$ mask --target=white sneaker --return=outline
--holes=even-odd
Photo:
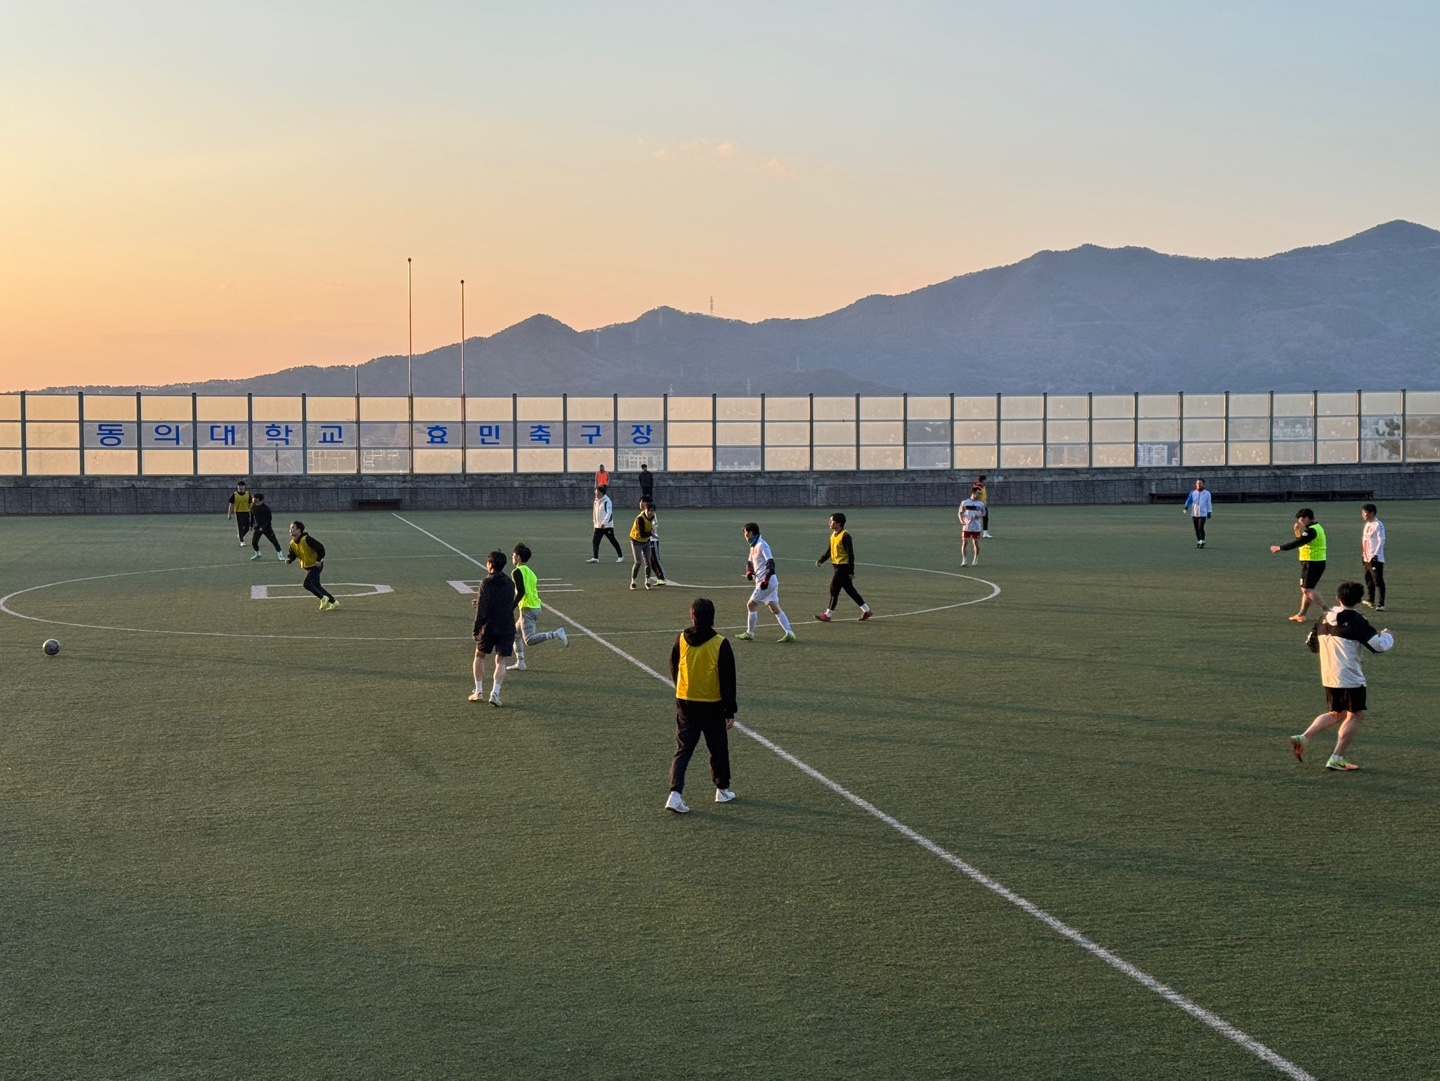
[[[960,565],[962,567],[967,565],[967,564],[966,560],[962,558]]]
[[[277,552],[277,560],[283,563],[285,560],[285,554],[282,552]]]
[[[241,538],[239,541],[240,546],[245,547],[246,543],[245,539]]]
[[[732,790],[728,789],[717,789],[715,795],[715,803],[726,803],[735,800],[736,796]]]
[[[586,560],[587,563],[597,564],[601,561],[597,557],[593,557]]]
[[[468,696],[468,701],[473,702],[480,702],[484,700],[484,693],[482,689],[481,691],[475,691]]]
[[[683,800],[679,792],[671,791],[667,799],[664,809],[673,813],[680,814],[688,813],[689,809]]]
[[[526,670],[526,665],[523,659],[519,659],[513,664],[507,666],[507,671],[515,671],[517,670],[522,671]]]
[[[987,531],[982,531],[982,539],[991,539],[992,535]]]
[[[490,704],[495,707],[501,707],[500,689],[498,687],[493,689],[489,697]]]
[[[617,557],[616,562],[617,564],[626,562],[624,555]]]
[[[260,553],[257,551],[250,557],[251,561],[259,561],[262,557]]]
[[[564,628],[558,628],[555,632],[556,637],[561,641],[562,645],[568,647],[568,635]]]

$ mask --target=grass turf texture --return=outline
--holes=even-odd
[[[346,514],[306,520],[330,551],[326,582],[382,582],[396,590],[319,614],[310,600],[250,601],[251,584],[298,583],[298,570],[249,560],[222,517],[6,519],[0,594],[64,579],[121,574],[14,596],[14,610],[58,622],[299,638],[189,636],[83,629],[0,616],[6,683],[0,741],[0,904],[7,943],[0,957],[0,1076],[89,1078],[544,1077],[1268,1078],[1276,1072],[739,735],[731,743],[737,803],[715,807],[702,748],[689,769],[689,817],[662,813],[674,717],[666,687],[590,639],[531,647],[528,672],[509,674],[503,710],[468,703],[470,602],[445,583],[482,572],[390,514]],[[1004,588],[986,603],[859,625],[846,597],[831,627],[806,622],[824,605],[824,512],[759,512],[801,642],[783,647],[768,612],[756,643],[737,643],[742,722],[1319,1077],[1421,1077],[1440,1056],[1436,691],[1436,504],[1389,504],[1392,654],[1368,659],[1373,710],[1352,751],[1361,773],[1326,773],[1327,735],[1296,765],[1284,740],[1323,708],[1316,663],[1294,623],[1296,558],[1265,547],[1289,536],[1289,507],[1222,507],[1203,553],[1176,508],[997,508],[976,574]],[[473,556],[528,541],[537,572],[584,588],[546,599],[658,670],[696,588],[626,591],[627,566],[588,565],[588,512],[406,515]],[[861,590],[881,615],[982,598],[990,589],[973,580],[868,565],[960,570],[953,511],[854,512]],[[665,568],[715,598],[725,626],[743,622],[741,513],[662,512]],[[1323,506],[1333,556],[1322,591],[1358,573],[1358,508]],[[38,646],[53,634],[64,649],[51,659]]]

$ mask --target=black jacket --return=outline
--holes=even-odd
[[[515,589],[509,578],[502,573],[490,573],[481,583],[477,599],[473,635],[483,634],[494,640],[502,640],[514,636],[514,619]]]

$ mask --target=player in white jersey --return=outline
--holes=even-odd
[[[747,627],[745,632],[736,636],[738,640],[754,640],[759,606],[763,604],[775,615],[783,633],[780,643],[796,642],[790,622],[780,606],[778,591],[779,586],[774,557],[768,544],[761,535],[758,524],[751,522],[745,524],[743,529],[749,552],[746,567],[746,578],[756,585],[747,603]]]
[[[984,518],[987,512],[986,505],[980,497],[980,490],[978,486],[973,488],[970,497],[960,504],[958,514],[962,529],[961,552],[962,557],[961,566],[966,566],[966,543],[970,544],[973,554],[973,565],[978,565],[979,546],[978,542],[982,535]]]

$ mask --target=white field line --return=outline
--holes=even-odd
[[[861,810],[880,821],[1081,948],[1296,1081],[1316,1081],[1313,1075],[1192,1000],[1105,948],[957,856],[834,781],[756,731],[737,723],[735,728]],[[668,686],[673,686],[670,679],[551,606],[550,611],[616,654]],[[482,564],[473,557],[396,513],[401,521],[478,566]]]

